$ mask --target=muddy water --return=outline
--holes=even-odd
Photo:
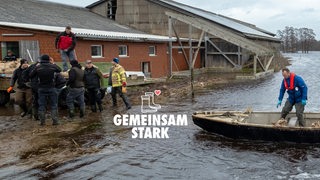
[[[112,115],[123,112],[113,111],[104,112],[101,116],[90,116],[91,120],[96,118],[95,125],[100,128],[94,128],[79,139],[81,146],[94,146],[100,148],[99,152],[59,163],[46,168],[40,167],[35,167],[21,163],[13,163],[3,166],[0,170],[0,179],[43,179],[47,178],[66,179],[169,179],[301,179],[305,178],[314,179],[320,179],[319,167],[320,161],[320,144],[314,144],[275,143],[260,141],[233,140],[203,131],[192,123],[191,112],[198,110],[244,110],[250,106],[255,110],[280,111],[276,107],[278,92],[282,78],[280,73],[275,73],[274,75],[266,79],[240,85],[234,85],[221,88],[217,90],[204,89],[197,92],[197,97],[193,100],[187,98],[178,102],[164,103],[158,113],[175,114],[188,114],[188,126],[178,127],[169,127],[169,139],[131,139],[131,129],[127,127],[115,127],[112,121]],[[320,105],[319,96],[320,92],[318,87],[320,86],[318,75],[319,70],[320,52],[315,52],[307,55],[293,54],[288,55],[293,59],[290,69],[304,78],[309,88],[309,99],[305,111],[319,111]],[[128,112],[132,114],[140,114],[140,106],[135,106]]]

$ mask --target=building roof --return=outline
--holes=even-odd
[[[207,11],[197,8],[180,3],[176,2],[172,0],[148,0],[155,3],[156,3],[173,10],[180,13],[190,16],[204,19],[223,26],[229,28],[233,30],[241,33],[247,37],[252,38],[261,38],[266,39],[273,40],[277,41],[278,39],[273,37],[276,35],[272,33],[257,27],[255,25],[244,22],[234,19],[220,15]]]
[[[141,41],[155,41],[159,42],[164,41],[170,41],[169,37],[165,36],[153,35],[148,34],[132,33],[109,31],[96,30],[80,28],[72,28],[72,33],[73,31],[76,35],[78,37],[90,39],[99,39],[120,40]],[[19,23],[1,22],[0,20],[0,26],[12,27],[19,28],[37,30],[41,31],[56,32],[61,32],[65,30],[65,26],[53,26],[43,25],[31,24]],[[172,37],[172,41],[176,40]]]
[[[97,1],[85,7],[89,9],[98,5],[100,5],[100,4],[105,2],[107,0],[101,0]]]
[[[69,25],[73,28],[80,28],[98,30],[120,32],[126,33],[130,33],[145,34],[145,33],[131,28],[126,26],[121,25],[112,20],[111,20],[106,17],[91,12],[86,8],[78,7],[56,3],[44,1],[32,0],[1,0],[0,7],[0,21],[5,22],[19,23],[30,24],[38,24],[52,26],[64,27]]]

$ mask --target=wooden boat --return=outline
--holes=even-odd
[[[196,125],[207,131],[232,138],[261,140],[274,141],[286,141],[302,143],[320,143],[320,113],[304,113],[304,117],[306,121],[306,127],[299,127],[295,113],[290,113],[286,119],[285,124],[278,124],[280,117],[280,112],[246,112],[246,113],[234,111],[222,111],[218,112],[210,111],[206,111],[202,112],[196,112],[192,115],[193,121]]]

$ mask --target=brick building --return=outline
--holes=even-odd
[[[107,18],[91,12],[88,9],[60,4],[33,0],[9,0],[5,3],[1,3],[0,8],[3,9],[0,13],[0,35],[1,49],[0,56],[3,58],[6,54],[7,50],[11,50],[20,57],[36,60],[42,54],[48,54],[53,57],[56,61],[60,61],[60,56],[55,48],[54,43],[56,36],[59,32],[64,31],[65,25],[70,25],[77,37],[76,53],[78,61],[85,61],[87,58],[97,62],[109,62],[115,57],[119,58],[121,64],[125,67],[127,71],[143,71],[147,76],[154,77],[161,77],[169,75],[168,42],[176,39],[170,39],[166,36],[153,35],[145,33],[117,23]],[[174,63],[172,71],[188,69],[188,65],[181,52],[178,49],[173,52]],[[200,67],[199,59],[195,66]],[[5,7],[12,7],[9,9]]]

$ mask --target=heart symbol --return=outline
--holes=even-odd
[[[159,96],[161,94],[161,90],[156,90],[154,91],[155,95]]]

